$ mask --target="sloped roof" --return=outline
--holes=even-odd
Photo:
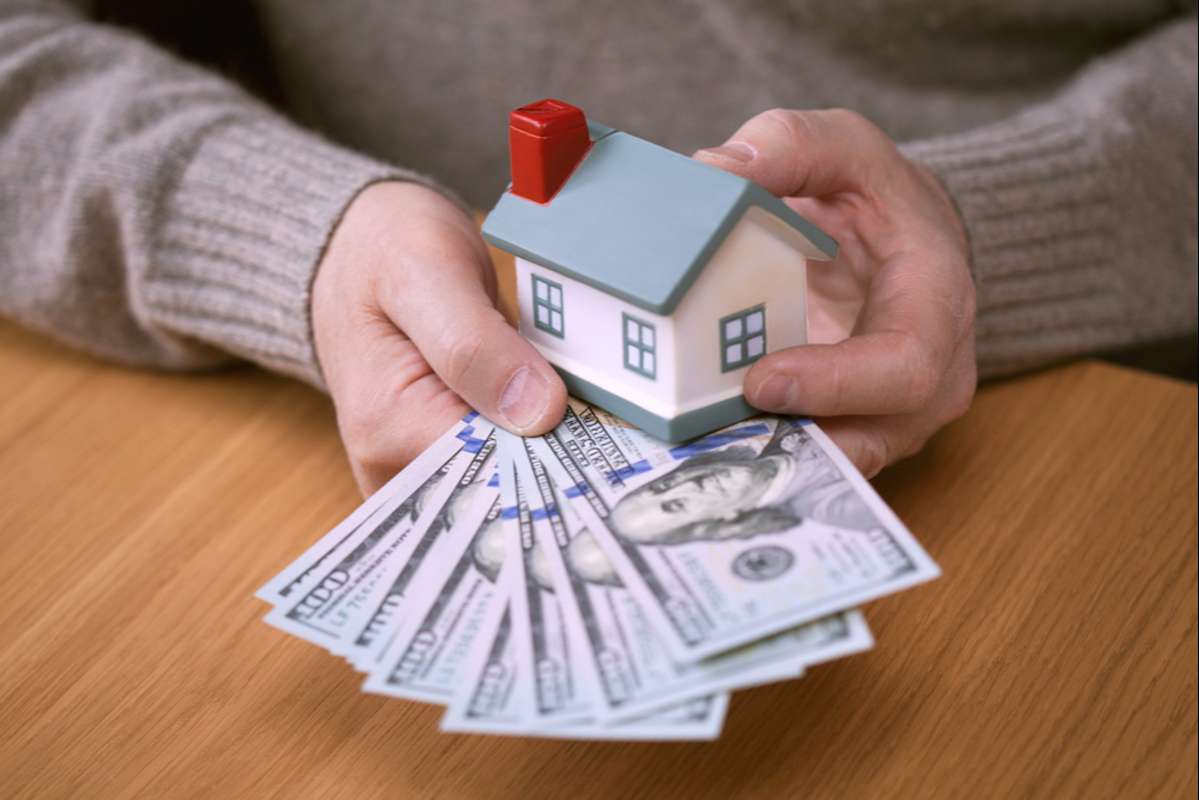
[[[483,225],[484,238],[498,247],[593,286],[656,314],[671,313],[729,232],[749,207],[761,207],[793,228],[802,236],[804,254],[814,259],[832,258],[837,253],[837,242],[757,184],[622,132],[594,124],[590,126],[593,142],[589,152],[556,196],[544,206],[505,191]]]

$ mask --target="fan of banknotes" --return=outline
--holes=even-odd
[[[601,410],[572,400],[563,423],[545,437],[518,438],[471,413],[257,593],[274,606],[265,621],[343,657],[366,675],[364,691],[446,706],[442,730],[559,738],[654,740],[717,738],[722,728],[730,691],[798,677],[812,665],[868,649],[874,641],[856,605],[938,576],[938,567],[868,484],[816,425],[807,420],[759,416],[679,447],[654,439]]]

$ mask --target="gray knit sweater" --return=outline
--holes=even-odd
[[[1193,1],[1141,0],[964,0],[881,3],[874,0],[661,0],[655,2],[387,0],[261,0],[236,6],[262,31],[261,44],[222,54],[223,27],[183,22],[195,32],[213,29],[204,52],[235,66],[255,56],[274,71],[276,108],[257,100],[231,80],[128,30],[95,22],[88,3],[0,0],[0,313],[94,352],[133,364],[199,369],[239,356],[319,384],[309,320],[309,292],[322,249],[345,206],[366,183],[389,177],[438,181],[483,208],[505,185],[506,110],[540,96],[563,96],[594,118],[685,152],[720,143],[748,117],[769,107],[851,107],[873,119],[945,180],[970,232],[979,303],[978,354],[983,375],[1015,370],[1098,349],[1188,334],[1196,330],[1196,28]],[[228,21],[231,3],[204,6]]]

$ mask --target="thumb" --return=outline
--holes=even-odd
[[[558,424],[565,410],[566,390],[560,378],[533,346],[508,324],[493,304],[475,269],[457,269],[450,264],[442,264],[440,269],[421,269],[412,271],[402,298],[388,312],[446,386],[484,416],[518,435],[540,435]]]
[[[695,153],[695,159],[754,181],[779,197],[819,197],[860,188],[864,183],[864,171],[892,143],[879,129],[856,113],[839,109],[803,111],[773,109],[751,118],[722,145]]]

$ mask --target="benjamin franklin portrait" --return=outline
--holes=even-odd
[[[839,468],[797,421],[779,420],[771,441],[757,454],[750,446],[737,445],[691,457],[671,471],[621,497],[610,514],[609,525],[617,536],[641,544],[668,545],[704,540],[717,541],[779,532],[795,527],[806,518],[849,530],[867,530],[882,526]]]

